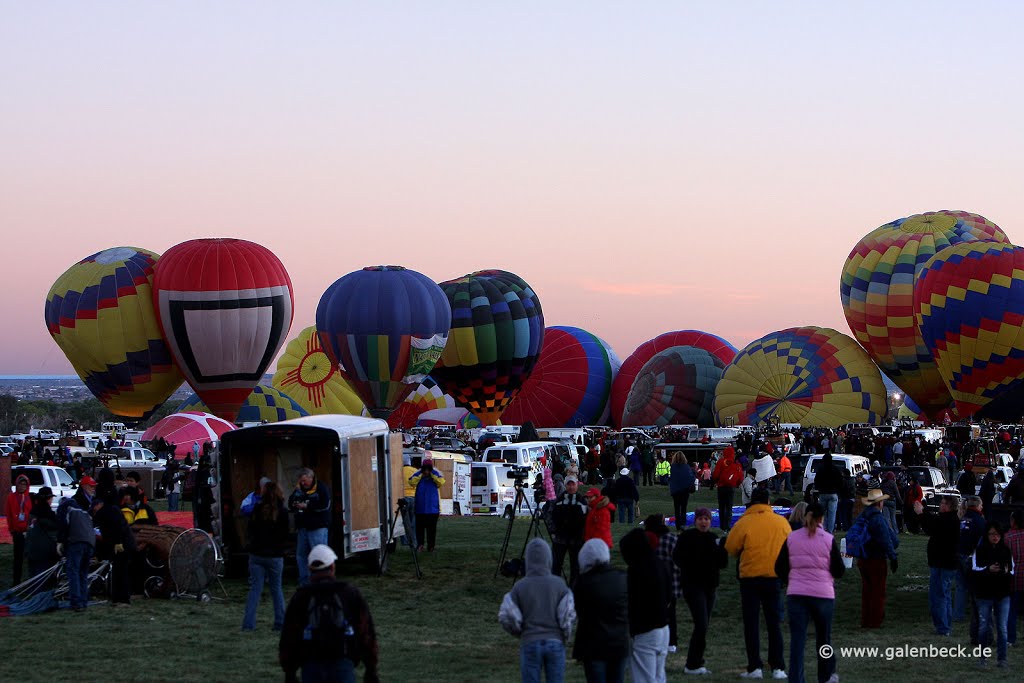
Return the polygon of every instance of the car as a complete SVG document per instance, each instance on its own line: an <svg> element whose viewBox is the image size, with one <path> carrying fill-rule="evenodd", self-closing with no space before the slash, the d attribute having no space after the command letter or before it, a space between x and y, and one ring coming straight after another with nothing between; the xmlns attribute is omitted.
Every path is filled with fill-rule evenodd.
<svg viewBox="0 0 1024 683"><path fill-rule="evenodd" d="M67 471L60 467L40 465L16 465L11 468L12 493L16 488L13 484L20 475L28 476L31 494L37 493L42 486L49 486L53 492L54 496L51 507L56 510L61 498L71 497L78 491L78 485Z"/></svg>
<svg viewBox="0 0 1024 683"><path fill-rule="evenodd" d="M159 459L151 450L139 447L131 447L119 446L110 449L106 455L110 460L108 466L122 468L162 468L165 464L163 460Z"/></svg>
<svg viewBox="0 0 1024 683"><path fill-rule="evenodd" d="M428 448L431 450L450 452L462 453L472 457L476 456L476 451L468 444L454 437L440 436L435 436L428 441Z"/></svg>
<svg viewBox="0 0 1024 683"><path fill-rule="evenodd" d="M898 480L904 477L912 477L921 485L923 493L923 503L926 513L935 514L939 513L939 504L942 496L952 496L959 502L961 497L959 491L945 480L944 474L938 468L927 466L909 466L905 468L894 466L885 466L879 469L879 477L884 476L885 472L892 471L897 473Z"/></svg>
<svg viewBox="0 0 1024 683"><path fill-rule="evenodd" d="M14 451L13 447L7 444L0 444L0 450L4 455L8 455Z"/></svg>
<svg viewBox="0 0 1024 683"><path fill-rule="evenodd" d="M1002 503L1002 493L1005 488L1014 475L1013 469L1005 465L998 465L990 469L994 470L996 489L996 494L992 501L995 503ZM982 477L979 477L975 490L976 495L980 495Z"/></svg>

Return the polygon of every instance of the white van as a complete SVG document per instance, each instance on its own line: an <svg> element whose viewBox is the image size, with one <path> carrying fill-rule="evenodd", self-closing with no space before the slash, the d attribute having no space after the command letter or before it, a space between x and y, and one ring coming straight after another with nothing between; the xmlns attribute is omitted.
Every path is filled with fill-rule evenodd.
<svg viewBox="0 0 1024 683"><path fill-rule="evenodd" d="M496 462L472 463L471 477L472 481L471 512L475 515L499 515L507 517L511 514L515 500L515 489L514 482L509 476L511 469L506 463ZM529 514L528 508L521 502L517 514ZM524 487L524 495L533 496L533 490L528 487Z"/></svg>
<svg viewBox="0 0 1024 683"><path fill-rule="evenodd" d="M54 495L51 507L56 510L62 497L72 497L77 492L78 486L68 472L61 467L38 465L16 465L11 468L12 494L16 489L14 484L19 476L24 475L29 479L29 492L35 494L44 486L50 487Z"/></svg>
<svg viewBox="0 0 1024 683"><path fill-rule="evenodd" d="M845 468L856 478L870 472L871 467L870 460L866 457L858 455L833 454L832 458L835 465L841 468ZM802 489L806 494L812 488L819 463L824 456L820 454L808 456L803 476Z"/></svg>
<svg viewBox="0 0 1024 683"><path fill-rule="evenodd" d="M542 464L547 453L547 449L551 444L547 442L534 441L528 442L497 444L486 449L482 458L482 462L495 462L529 468L530 475L526 485L532 485L536 478L541 472L543 468Z"/></svg>

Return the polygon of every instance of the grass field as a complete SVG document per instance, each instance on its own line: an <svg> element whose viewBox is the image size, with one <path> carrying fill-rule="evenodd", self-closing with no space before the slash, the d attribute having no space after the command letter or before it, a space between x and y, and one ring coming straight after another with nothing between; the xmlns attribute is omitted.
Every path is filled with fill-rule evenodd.
<svg viewBox="0 0 1024 683"><path fill-rule="evenodd" d="M239 632L247 587L244 580L226 580L227 601L203 603L135 598L131 607L96 606L81 614L63 612L0 620L0 637L5 655L0 658L0 680L155 681L263 681L280 679L276 658L277 640L270 628L272 609L265 597L255 634ZM437 552L420 556L424 579L415 579L410 554L403 547L393 558L389 575L381 578L346 567L345 578L362 589L371 606L379 633L384 681L518 681L518 641L502 632L495 618L501 597L510 587L510 579L493 576L506 523L499 518L442 518ZM955 624L953 639L934 636L927 608L926 538L903 536L899 576L890 577L886 623L881 630L868 632L859 629L860 578L853 568L839 583L833 639L834 647L946 647L967 643L966 624ZM843 681L958 680L983 675L985 680L1018 681L1023 679L1021 653L1010 648L1010 670L979 669L974 659L904 658L838 659L838 671ZM746 666L734 562L725 572L712 619L707 658L712 680L736 679ZM669 680L681 680L690 621L685 605L679 605L681 651L669 657ZM670 512L672 503L664 487L641 489L643 513ZM9 585L11 545L0 546L0 586ZM512 548L521 550L528 522L515 523ZM566 679L582 682L582 667L570 662ZM805 663L813 681L813 634ZM711 506L714 492L700 491L697 502ZM294 574L286 577L286 599L294 588ZM618 540L625 528L618 524L612 531ZM787 623L784 627L787 661L789 640ZM766 658L767 642L762 636L762 648Z"/></svg>

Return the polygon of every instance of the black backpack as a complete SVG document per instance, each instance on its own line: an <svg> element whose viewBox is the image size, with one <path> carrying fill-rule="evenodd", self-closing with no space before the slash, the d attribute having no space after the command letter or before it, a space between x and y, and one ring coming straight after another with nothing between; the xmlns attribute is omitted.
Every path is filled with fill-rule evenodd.
<svg viewBox="0 0 1024 683"><path fill-rule="evenodd" d="M342 600L337 591L328 591L321 590L313 592L308 605L308 617L304 637L308 655L314 659L327 660L335 660L344 658L355 659L355 648L354 629L346 617Z"/></svg>

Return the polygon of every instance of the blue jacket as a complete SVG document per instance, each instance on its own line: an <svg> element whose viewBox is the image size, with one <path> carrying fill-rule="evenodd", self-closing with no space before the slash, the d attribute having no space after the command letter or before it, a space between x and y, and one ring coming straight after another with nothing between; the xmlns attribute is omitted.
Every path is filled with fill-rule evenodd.
<svg viewBox="0 0 1024 683"><path fill-rule="evenodd" d="M688 464L674 464L670 466L669 489L670 495L686 492L690 492L693 486L695 479L692 469Z"/></svg>
<svg viewBox="0 0 1024 683"><path fill-rule="evenodd" d="M896 559L899 542L898 536L891 528L879 508L875 506L868 506L862 514L867 522L869 541L864 545L868 559Z"/></svg>
<svg viewBox="0 0 1024 683"><path fill-rule="evenodd" d="M440 510L439 503L439 489L446 481L439 471L432 469L429 476L425 476L422 468L409 478L410 485L415 486L415 502L414 511L418 514L439 514Z"/></svg>
<svg viewBox="0 0 1024 683"><path fill-rule="evenodd" d="M986 521L982 514L973 509L967 510L960 524L960 535L957 551L962 556L969 556L974 553L985 534Z"/></svg>

